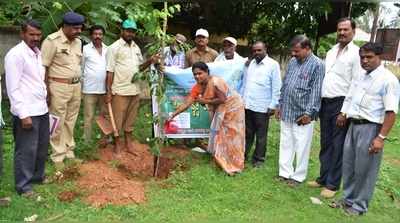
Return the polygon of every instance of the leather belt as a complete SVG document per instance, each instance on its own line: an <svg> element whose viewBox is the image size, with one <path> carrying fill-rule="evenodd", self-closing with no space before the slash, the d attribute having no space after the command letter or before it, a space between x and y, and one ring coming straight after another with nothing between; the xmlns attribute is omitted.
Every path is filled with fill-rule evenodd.
<svg viewBox="0 0 400 223"><path fill-rule="evenodd" d="M75 84L79 83L81 79L80 77L66 78L60 78L52 77L48 77L49 80L52 80L56 82L68 84Z"/></svg>
<svg viewBox="0 0 400 223"><path fill-rule="evenodd" d="M352 123L356 125L365 124L377 124L377 123L369 121L370 120L362 119L355 119L351 118L350 121Z"/></svg>
<svg viewBox="0 0 400 223"><path fill-rule="evenodd" d="M328 98L322 98L322 101L326 102L330 103L328 102L333 102L342 101L346 98L343 96L338 96L340 97Z"/></svg>

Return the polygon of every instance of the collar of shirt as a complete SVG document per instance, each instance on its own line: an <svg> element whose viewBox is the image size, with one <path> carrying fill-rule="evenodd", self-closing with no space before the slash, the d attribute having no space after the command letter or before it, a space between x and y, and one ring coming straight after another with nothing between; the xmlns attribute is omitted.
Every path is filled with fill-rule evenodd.
<svg viewBox="0 0 400 223"><path fill-rule="evenodd" d="M135 47L138 45L132 40L131 44L130 44L127 42L121 37L119 40L120 44L126 46L131 47Z"/></svg>
<svg viewBox="0 0 400 223"><path fill-rule="evenodd" d="M36 47L33 49L28 46L25 42L26 41L21 41L24 48L27 53L32 57L38 57L42 54L40 54L40 49L39 51L38 47Z"/></svg>
<svg viewBox="0 0 400 223"><path fill-rule="evenodd" d="M253 64L258 65L262 65L267 64L267 62L269 59L269 57L267 53L266 55L263 59L263 60L259 62L261 63L257 63L255 59L252 59L252 60L249 66Z"/></svg>
<svg viewBox="0 0 400 223"><path fill-rule="evenodd" d="M296 58L295 58L298 65L301 65L306 63L313 55L312 51L310 54L305 57L303 61L299 60Z"/></svg>
<svg viewBox="0 0 400 223"><path fill-rule="evenodd" d="M91 48L96 49L95 44L94 46L93 42L89 42L91 43L88 43L90 47L93 47ZM106 45L105 45L102 41L102 48L106 48L108 46Z"/></svg>
<svg viewBox="0 0 400 223"><path fill-rule="evenodd" d="M376 68L370 72L368 73L367 71L364 75L364 79L366 77L369 77L373 79L380 73L383 73L384 71L384 67L382 64L380 65Z"/></svg>
<svg viewBox="0 0 400 223"><path fill-rule="evenodd" d="M226 61L229 59L226 59L224 52L221 52L216 58L214 61ZM242 58L244 57L242 57L236 52L234 52L234 55L232 59L229 60L234 60Z"/></svg>
<svg viewBox="0 0 400 223"><path fill-rule="evenodd" d="M193 48L195 49L194 52L200 53L205 52L209 52L210 50L208 46L207 45L204 51L200 51L197 47Z"/></svg>
<svg viewBox="0 0 400 223"><path fill-rule="evenodd" d="M342 54L350 50L351 48L356 47L356 46L353 41L350 41L343 49L341 52L341 54ZM333 48L335 52L335 58L339 50L340 44L338 44L340 43L336 44Z"/></svg>
<svg viewBox="0 0 400 223"><path fill-rule="evenodd" d="M66 42L70 42L64 33L61 27L59 31L58 32L58 33L61 38L61 42L66 43Z"/></svg>

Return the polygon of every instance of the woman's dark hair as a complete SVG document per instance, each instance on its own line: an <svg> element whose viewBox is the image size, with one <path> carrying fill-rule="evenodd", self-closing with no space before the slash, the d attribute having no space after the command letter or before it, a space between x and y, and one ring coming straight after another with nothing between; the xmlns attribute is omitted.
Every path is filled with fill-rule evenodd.
<svg viewBox="0 0 400 223"><path fill-rule="evenodd" d="M91 26L89 30L89 34L92 35L95 30L102 30L103 35L105 35L105 30L103 26L99 25L95 25Z"/></svg>
<svg viewBox="0 0 400 223"><path fill-rule="evenodd" d="M202 62L195 62L192 66L192 73L196 67L197 68L206 72L209 74L209 68L206 63Z"/></svg>

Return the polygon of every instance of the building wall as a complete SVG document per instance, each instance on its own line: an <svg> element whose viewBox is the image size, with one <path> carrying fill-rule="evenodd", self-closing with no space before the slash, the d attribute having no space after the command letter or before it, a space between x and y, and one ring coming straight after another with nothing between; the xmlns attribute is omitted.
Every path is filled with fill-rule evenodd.
<svg viewBox="0 0 400 223"><path fill-rule="evenodd" d="M0 27L0 64L1 90L2 88L1 94L3 98L7 98L6 89L5 90L4 65L4 58L7 52L20 41L19 34L19 28L17 27Z"/></svg>
<svg viewBox="0 0 400 223"><path fill-rule="evenodd" d="M0 56L1 60L0 65L0 70L3 75L4 73L4 58L9 49L10 49L14 46L20 41L18 27L0 27Z"/></svg>

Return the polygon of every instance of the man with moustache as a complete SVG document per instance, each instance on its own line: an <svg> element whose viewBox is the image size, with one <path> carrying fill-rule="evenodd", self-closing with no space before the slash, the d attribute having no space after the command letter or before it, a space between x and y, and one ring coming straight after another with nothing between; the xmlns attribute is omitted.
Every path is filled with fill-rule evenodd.
<svg viewBox="0 0 400 223"><path fill-rule="evenodd" d="M296 186L305 180L307 173L309 157L312 139L314 122L317 118L320 107L321 95L321 88L325 70L323 62L312 53L312 47L311 42L305 35L298 35L293 38L290 44L292 57L288 64L286 75L284 76L279 103L279 108L276 112L276 117L281 120L279 163L279 180L286 182L290 186ZM296 156L296 168L293 167L293 163Z"/></svg>
<svg viewBox="0 0 400 223"><path fill-rule="evenodd" d="M175 37L173 43L169 46L164 48L164 58L165 66L172 66L183 69L185 66L185 52L181 49L180 48L186 41L186 37L182 34L178 33Z"/></svg>
<svg viewBox="0 0 400 223"><path fill-rule="evenodd" d="M208 46L208 40L209 34L207 30L201 28L196 31L195 38L195 42L196 46L192 49L186 53L186 58L185 67L191 67L195 62L199 62L200 61L206 63L208 63L213 62L218 55L217 51L209 47Z"/></svg>
<svg viewBox="0 0 400 223"><path fill-rule="evenodd" d="M236 60L243 60L243 57L239 55L236 51L237 41L235 38L231 37L225 37L223 41L223 52L220 53L215 60L216 61Z"/></svg>
<svg viewBox="0 0 400 223"><path fill-rule="evenodd" d="M15 144L14 162L15 182L15 186L17 193L23 196L30 197L34 195L32 184L44 182L45 176L45 164L49 142L49 117L46 99L45 71L42 65L41 53L38 47L42 36L41 27L37 21L29 20L22 24L21 29L21 35L22 41L8 52L5 58L5 70L7 90L8 96L10 100L10 110L13 116L13 133Z"/></svg>
<svg viewBox="0 0 400 223"><path fill-rule="evenodd" d="M122 22L121 38L108 47L106 58L107 59L106 96L106 103L112 103L112 107L119 136L115 138L115 152L118 156L124 147L127 152L129 152L136 155L133 145L132 138L133 124L136 117L139 106L139 95L141 91L139 83L132 81L133 76L138 72L143 70L150 66L152 63L156 63L160 58L159 54L154 55L146 61L144 61L139 47L133 40L137 31L137 26L135 20L128 19ZM124 137L124 142L121 141L120 137Z"/></svg>
<svg viewBox="0 0 400 223"><path fill-rule="evenodd" d="M381 162L383 153L384 143L395 121L399 105L400 91L400 87L398 78L385 68L381 61L380 56L383 52L383 48L380 44L369 42L360 47L359 54L362 68L365 70L358 79L353 81L347 94L340 112L347 114L346 116L338 116L338 125L343 126L348 122L350 123L345 139L343 153L343 197L341 201L332 203L330 207L343 207L346 214L352 216L358 216L366 213L374 191Z"/></svg>
<svg viewBox="0 0 400 223"><path fill-rule="evenodd" d="M360 64L359 51L359 47L354 44L352 40L355 34L355 30L356 26L354 21L349 18L340 18L337 23L337 39L338 43L329 50L326 57L326 71L322 86L322 95L320 115L321 143L320 159L320 176L314 181L308 182L308 186L316 188L323 187L321 191L321 196L325 198L332 198L340 188L342 169L342 164L343 146L348 126L349 125L337 126L336 123L338 116L346 117L346 114L340 112L344 99L350 87L352 81L356 80L362 69Z"/></svg>
<svg viewBox="0 0 400 223"><path fill-rule="evenodd" d="M90 143L92 136L92 128L94 116L97 110L103 113L106 113L104 98L106 91L106 58L107 46L103 42L103 37L105 33L105 29L99 25L93 25L89 30L91 42L83 47L83 60L82 64L83 68L83 84L82 88L84 108L84 138L86 143Z"/></svg>
<svg viewBox="0 0 400 223"><path fill-rule="evenodd" d="M270 115L273 114L278 104L280 93L281 84L280 67L278 63L267 55L265 43L258 41L253 44L252 49L253 58L245 72L244 77L243 98L245 105L246 142L245 149L245 160L247 160L255 137L256 141L255 149L251 161L254 167L260 167L264 162L267 148L267 133Z"/></svg>
<svg viewBox="0 0 400 223"><path fill-rule="evenodd" d="M81 84L80 80L81 74L81 60L82 56L81 49L81 40L78 38L82 30L84 21L84 17L78 13L72 12L67 12L63 17L63 23L61 28L56 32L51 34L43 41L42 48L42 62L46 69L45 77L48 93L48 99L50 114L60 117L59 125L51 137L50 142L52 149L51 158L55 165L56 169L63 169L64 165L63 161L67 158L74 162L82 162L75 158L74 150L75 146L75 142L73 136L74 128L79 112L81 97Z"/></svg>

